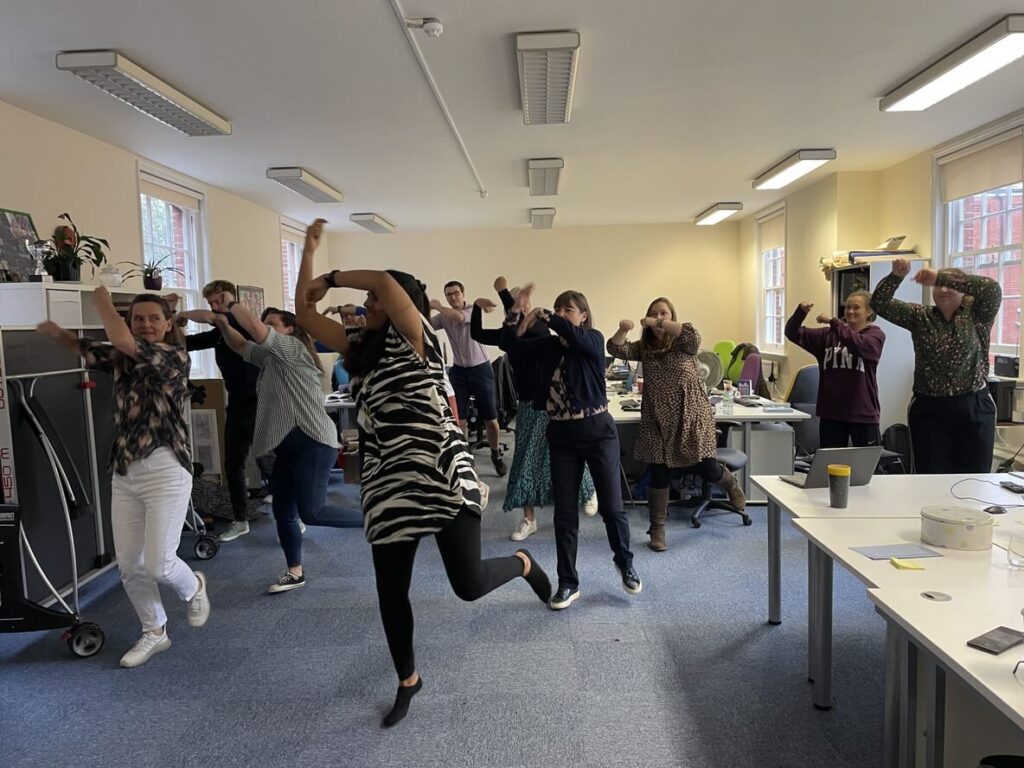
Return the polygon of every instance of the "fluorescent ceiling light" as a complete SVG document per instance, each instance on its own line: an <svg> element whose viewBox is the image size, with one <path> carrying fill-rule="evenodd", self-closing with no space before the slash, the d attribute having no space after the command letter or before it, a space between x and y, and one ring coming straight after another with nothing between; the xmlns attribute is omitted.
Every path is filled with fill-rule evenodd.
<svg viewBox="0 0 1024 768"><path fill-rule="evenodd" d="M826 163L836 158L836 151L831 149L807 149L797 151L770 169L758 176L753 183L753 188L757 190L770 190L781 189Z"/></svg>
<svg viewBox="0 0 1024 768"><path fill-rule="evenodd" d="M534 208L530 210L532 226L533 229L549 229L553 227L553 220L557 210L553 208Z"/></svg>
<svg viewBox="0 0 1024 768"><path fill-rule="evenodd" d="M531 196L549 196L558 194L561 172L564 167L564 160L560 158L528 159L528 177Z"/></svg>
<svg viewBox="0 0 1024 768"><path fill-rule="evenodd" d="M357 224L374 233L383 234L393 233L396 227L390 222L374 213L352 213L349 218L350 222Z"/></svg>
<svg viewBox="0 0 1024 768"><path fill-rule="evenodd" d="M570 118L580 42L580 35L577 31L526 33L516 35L516 46L524 125L568 123Z"/></svg>
<svg viewBox="0 0 1024 768"><path fill-rule="evenodd" d="M191 137L202 136L231 135L232 124L115 51L102 50L57 53L56 65L59 70L68 71L160 122Z"/></svg>
<svg viewBox="0 0 1024 768"><path fill-rule="evenodd" d="M274 180L283 185L315 202L322 203L339 203L343 201L342 193L307 171L298 167L279 167L277 168L267 168L266 173L267 178Z"/></svg>
<svg viewBox="0 0 1024 768"><path fill-rule="evenodd" d="M718 223L740 211L744 208L741 203L731 202L724 202L715 204L697 216L694 223L699 226L710 226Z"/></svg>
<svg viewBox="0 0 1024 768"><path fill-rule="evenodd" d="M878 104L881 111L919 111L924 110L1007 65L1024 55L1024 15L1010 15L953 51L882 98Z"/></svg>

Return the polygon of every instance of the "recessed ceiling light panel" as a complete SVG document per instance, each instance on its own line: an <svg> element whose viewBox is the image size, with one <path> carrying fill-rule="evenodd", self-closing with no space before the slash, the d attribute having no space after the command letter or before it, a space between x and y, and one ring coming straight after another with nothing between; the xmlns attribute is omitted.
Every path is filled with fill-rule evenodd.
<svg viewBox="0 0 1024 768"><path fill-rule="evenodd" d="M797 151L779 163L763 173L753 183L753 189L758 190L773 190L780 189L790 184L819 167L836 158L836 151L832 149L806 149Z"/></svg>
<svg viewBox="0 0 1024 768"><path fill-rule="evenodd" d="M266 177L317 203L339 203L343 201L342 193L306 170L298 167L276 167L266 169Z"/></svg>
<svg viewBox="0 0 1024 768"><path fill-rule="evenodd" d="M715 204L697 216L694 223L699 226L709 226L714 225L739 212L744 208L741 203L733 202L725 202Z"/></svg>

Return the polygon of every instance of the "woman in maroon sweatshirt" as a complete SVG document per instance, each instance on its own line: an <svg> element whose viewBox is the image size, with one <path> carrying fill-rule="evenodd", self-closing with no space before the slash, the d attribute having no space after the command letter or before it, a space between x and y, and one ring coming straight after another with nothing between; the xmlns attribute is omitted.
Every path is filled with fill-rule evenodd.
<svg viewBox="0 0 1024 768"><path fill-rule="evenodd" d="M801 303L787 323L785 333L787 338L814 356L820 368L820 376L816 410L820 421L819 430L820 448L880 445L880 409L876 371L885 341L885 333L870 322L876 318L870 307L871 294L866 291L856 291L846 298L845 322L821 313L816 319L826 327L809 329L801 326L813 304Z"/></svg>

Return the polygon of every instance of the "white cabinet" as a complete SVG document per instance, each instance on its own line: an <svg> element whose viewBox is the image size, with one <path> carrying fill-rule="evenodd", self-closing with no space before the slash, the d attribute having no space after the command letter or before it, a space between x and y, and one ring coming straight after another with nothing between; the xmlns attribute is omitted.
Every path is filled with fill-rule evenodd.
<svg viewBox="0 0 1024 768"><path fill-rule="evenodd" d="M98 286L64 283L0 283L0 327L33 327L42 322L49 320L69 328L101 326L102 322L94 306L91 294ZM115 288L110 291L115 304L118 308L127 305L139 291L126 288ZM174 291L167 290L152 293L166 294Z"/></svg>

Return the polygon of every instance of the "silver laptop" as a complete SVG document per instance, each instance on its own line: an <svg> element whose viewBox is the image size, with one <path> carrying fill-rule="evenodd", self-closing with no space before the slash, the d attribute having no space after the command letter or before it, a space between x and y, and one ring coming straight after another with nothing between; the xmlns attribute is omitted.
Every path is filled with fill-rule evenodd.
<svg viewBox="0 0 1024 768"><path fill-rule="evenodd" d="M808 474L780 475L780 479L795 486L811 489L828 487L827 465L832 464L845 464L851 467L850 486L868 485L874 473L883 450L881 446L870 446L866 447L824 448L816 450Z"/></svg>

